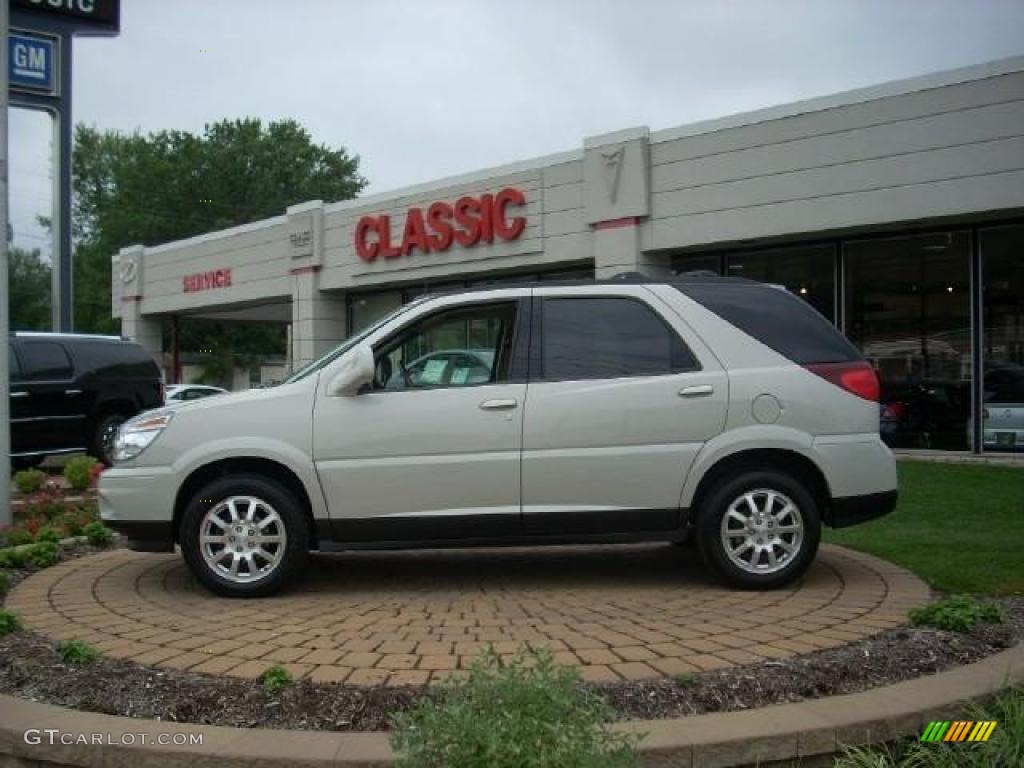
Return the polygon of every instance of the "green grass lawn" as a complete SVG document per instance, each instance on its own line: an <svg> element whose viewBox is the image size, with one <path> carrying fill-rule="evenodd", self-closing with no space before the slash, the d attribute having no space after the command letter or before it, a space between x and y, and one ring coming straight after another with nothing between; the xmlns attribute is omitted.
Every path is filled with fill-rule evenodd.
<svg viewBox="0 0 1024 768"><path fill-rule="evenodd" d="M996 594L1024 594L1024 469L993 466L944 464L912 461L900 461L900 499L897 509L889 516L854 527L837 530L826 529L824 537L826 541L874 554L910 569L936 589L951 592L976 592Z"/></svg>

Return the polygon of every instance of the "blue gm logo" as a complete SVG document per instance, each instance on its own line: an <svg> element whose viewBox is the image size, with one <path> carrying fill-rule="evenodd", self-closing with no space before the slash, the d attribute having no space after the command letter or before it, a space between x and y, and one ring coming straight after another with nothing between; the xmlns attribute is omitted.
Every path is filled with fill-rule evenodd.
<svg viewBox="0 0 1024 768"><path fill-rule="evenodd" d="M17 33L9 33L9 81L11 88L56 94L57 50L57 39L33 36Z"/></svg>

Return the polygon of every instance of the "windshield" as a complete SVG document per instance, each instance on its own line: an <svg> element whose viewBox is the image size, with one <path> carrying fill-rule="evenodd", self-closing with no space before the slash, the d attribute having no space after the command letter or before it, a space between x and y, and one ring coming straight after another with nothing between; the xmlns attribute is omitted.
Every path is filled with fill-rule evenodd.
<svg viewBox="0 0 1024 768"><path fill-rule="evenodd" d="M321 369L355 346L372 333L385 324L426 300L428 297L422 296L398 308L345 341L339 346L335 348L320 358L304 366L281 383L287 384L300 380Z"/></svg>

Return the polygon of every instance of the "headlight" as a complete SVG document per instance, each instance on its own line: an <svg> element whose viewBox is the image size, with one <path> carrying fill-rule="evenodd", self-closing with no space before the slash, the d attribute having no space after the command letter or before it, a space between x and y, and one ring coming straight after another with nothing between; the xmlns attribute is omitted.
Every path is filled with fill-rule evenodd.
<svg viewBox="0 0 1024 768"><path fill-rule="evenodd" d="M173 417L173 412L165 411L149 414L145 414L122 424L115 439L114 445L113 458L115 462L127 461L136 457L149 447L168 425Z"/></svg>

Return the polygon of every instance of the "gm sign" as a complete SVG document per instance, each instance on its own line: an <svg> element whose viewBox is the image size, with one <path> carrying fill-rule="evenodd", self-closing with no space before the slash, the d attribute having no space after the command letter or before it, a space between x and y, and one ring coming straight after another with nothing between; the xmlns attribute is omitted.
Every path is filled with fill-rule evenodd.
<svg viewBox="0 0 1024 768"><path fill-rule="evenodd" d="M10 88L57 96L57 56L59 48L59 39L11 32L9 36L9 82Z"/></svg>

